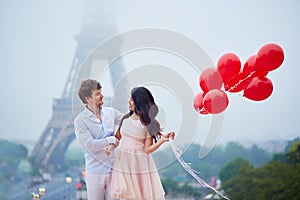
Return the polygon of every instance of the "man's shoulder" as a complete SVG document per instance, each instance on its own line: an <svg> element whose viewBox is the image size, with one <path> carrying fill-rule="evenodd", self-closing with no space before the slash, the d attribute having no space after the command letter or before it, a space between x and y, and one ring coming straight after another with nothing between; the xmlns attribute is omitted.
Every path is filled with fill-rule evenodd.
<svg viewBox="0 0 300 200"><path fill-rule="evenodd" d="M74 118L74 122L76 123L76 122L86 119L88 116L88 114L85 109L83 110Z"/></svg>
<svg viewBox="0 0 300 200"><path fill-rule="evenodd" d="M119 111L112 107L106 106L102 106L102 110L105 112L119 112Z"/></svg>
<svg viewBox="0 0 300 200"><path fill-rule="evenodd" d="M102 107L102 112L103 110L104 115L114 117L119 116L123 116L123 114L119 111L116 109L112 107L104 106L106 107Z"/></svg>

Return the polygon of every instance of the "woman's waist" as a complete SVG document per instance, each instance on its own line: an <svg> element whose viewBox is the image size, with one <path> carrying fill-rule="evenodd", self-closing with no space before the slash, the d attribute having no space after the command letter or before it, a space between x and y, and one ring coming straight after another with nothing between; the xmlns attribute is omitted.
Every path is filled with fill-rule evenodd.
<svg viewBox="0 0 300 200"><path fill-rule="evenodd" d="M145 145L142 143L131 141L124 141L124 142L122 141L119 146L119 148L124 149L144 149Z"/></svg>
<svg viewBox="0 0 300 200"><path fill-rule="evenodd" d="M144 148L145 145L144 140L140 140L142 139L132 137L131 137L126 136L122 137L120 144L120 147L124 147L137 148Z"/></svg>

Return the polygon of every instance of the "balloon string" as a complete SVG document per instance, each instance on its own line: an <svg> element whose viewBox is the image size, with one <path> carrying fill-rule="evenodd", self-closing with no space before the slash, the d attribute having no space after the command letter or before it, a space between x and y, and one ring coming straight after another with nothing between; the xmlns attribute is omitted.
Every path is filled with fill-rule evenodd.
<svg viewBox="0 0 300 200"><path fill-rule="evenodd" d="M191 175L195 178L202 188L203 187L207 187L211 189L219 195L224 198L228 200L230 200L229 198L225 196L220 192L213 187L208 184L195 173L195 170L192 169L190 165L183 160L181 156L182 152L180 149L175 147L173 143L171 143L171 148L176 158L185 170Z"/></svg>
<svg viewBox="0 0 300 200"><path fill-rule="evenodd" d="M256 71L252 71L249 75L244 78L240 80L227 90L228 92L229 90L229 92L233 90L237 87L242 83L247 80L253 77L255 72Z"/></svg>

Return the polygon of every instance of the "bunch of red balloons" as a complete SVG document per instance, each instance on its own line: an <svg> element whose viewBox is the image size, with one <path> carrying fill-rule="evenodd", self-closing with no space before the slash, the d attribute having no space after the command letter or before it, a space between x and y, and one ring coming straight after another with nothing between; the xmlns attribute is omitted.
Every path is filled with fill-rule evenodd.
<svg viewBox="0 0 300 200"><path fill-rule="evenodd" d="M200 88L204 91L197 94L194 99L194 107L196 111L202 114L215 114L223 112L227 107L229 102L228 97L225 91L233 93L243 91L243 96L251 100L260 101L267 99L273 93L273 85L271 80L266 77L268 73L280 67L284 59L284 53L282 48L278 44L270 43L261 47L256 55L249 56L242 69L241 62L238 56L233 53L226 53L220 57L217 63L217 68L213 68L213 67L205 69L201 74L199 80Z"/></svg>

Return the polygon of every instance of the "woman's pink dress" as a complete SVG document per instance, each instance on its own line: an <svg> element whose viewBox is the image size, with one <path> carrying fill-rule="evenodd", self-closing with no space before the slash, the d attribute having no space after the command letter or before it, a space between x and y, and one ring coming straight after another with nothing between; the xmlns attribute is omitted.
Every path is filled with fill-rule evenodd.
<svg viewBox="0 0 300 200"><path fill-rule="evenodd" d="M144 149L146 137L150 137L145 130L145 126L139 120L135 120L131 117L124 120L120 130L122 137L121 142L115 153L115 158L111 181L111 189L110 194L113 199L148 200L163 200L165 193L162 186L159 175L152 157L151 154L146 154Z"/></svg>

